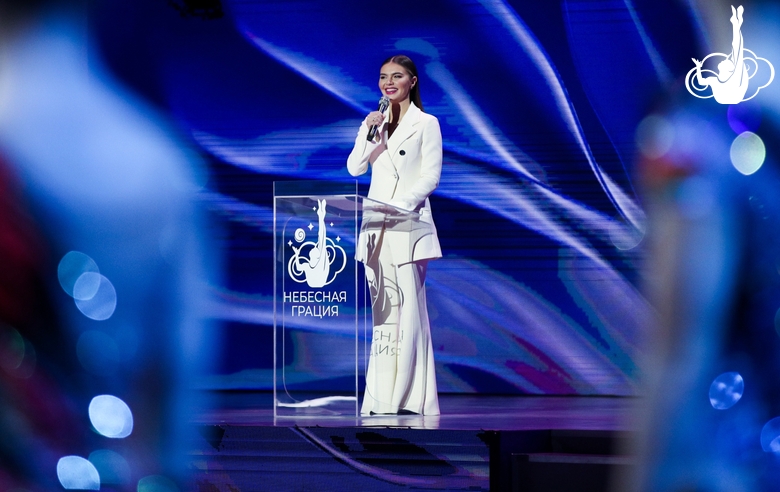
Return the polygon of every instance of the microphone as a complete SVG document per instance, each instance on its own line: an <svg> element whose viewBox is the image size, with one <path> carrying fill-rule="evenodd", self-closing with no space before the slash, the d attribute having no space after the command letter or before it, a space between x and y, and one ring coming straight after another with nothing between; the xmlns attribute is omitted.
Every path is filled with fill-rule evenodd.
<svg viewBox="0 0 780 492"><path fill-rule="evenodd" d="M386 96L382 96L379 101L378 106L378 111L383 113L388 108L390 101ZM378 129L378 125L372 125L369 130L367 137L367 141L372 141L375 137Z"/></svg>

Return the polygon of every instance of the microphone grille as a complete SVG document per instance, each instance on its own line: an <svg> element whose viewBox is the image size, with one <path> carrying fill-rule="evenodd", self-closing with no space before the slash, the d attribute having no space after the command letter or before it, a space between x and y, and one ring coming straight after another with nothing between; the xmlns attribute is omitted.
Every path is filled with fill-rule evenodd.
<svg viewBox="0 0 780 492"><path fill-rule="evenodd" d="M390 102L388 98L386 96L382 96L379 101L379 110L380 112L384 112L387 108L388 107Z"/></svg>

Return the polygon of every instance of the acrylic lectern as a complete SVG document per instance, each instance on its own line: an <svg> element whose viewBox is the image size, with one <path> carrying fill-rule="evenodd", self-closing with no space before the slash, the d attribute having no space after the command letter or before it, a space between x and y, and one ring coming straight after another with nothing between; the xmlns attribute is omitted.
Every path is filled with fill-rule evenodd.
<svg viewBox="0 0 780 492"><path fill-rule="evenodd" d="M339 183L320 181L274 182L274 418L328 417L358 416L360 393L371 347L371 308L362 266L356 259L359 241L371 230L403 230L413 228L419 214L360 196L357 192L357 182Z"/></svg>

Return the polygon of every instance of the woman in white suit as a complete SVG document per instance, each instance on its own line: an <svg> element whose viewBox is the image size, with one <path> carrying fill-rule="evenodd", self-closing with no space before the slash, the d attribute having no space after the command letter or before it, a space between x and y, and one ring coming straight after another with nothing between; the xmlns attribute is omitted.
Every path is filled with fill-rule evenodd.
<svg viewBox="0 0 780 492"><path fill-rule="evenodd" d="M438 119L422 111L417 70L412 60L403 55L396 55L385 61L380 68L379 89L391 101L387 112L371 111L360 126L354 147L347 161L347 168L353 176L361 175L371 167L371 181L368 197L419 214L410 219L402 214L364 214L362 230L357 253L358 259L366 264L366 274L371 292L374 330L361 414L408 414L439 415L439 410L433 353L424 284L428 260L442 257L428 198L438 185L442 166L442 142ZM370 126L379 128L374 139L367 140Z"/></svg>

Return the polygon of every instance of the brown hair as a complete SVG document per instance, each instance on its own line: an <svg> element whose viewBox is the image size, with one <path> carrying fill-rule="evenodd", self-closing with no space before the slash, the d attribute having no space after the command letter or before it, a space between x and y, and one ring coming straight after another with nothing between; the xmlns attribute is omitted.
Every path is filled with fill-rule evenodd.
<svg viewBox="0 0 780 492"><path fill-rule="evenodd" d="M410 100L419 108L423 111L423 106L421 101L419 88L420 82L416 66L412 60L406 55L399 54L390 57L383 62L381 66L383 66L389 63L395 63L401 66L406 70L410 77L414 77L418 79L410 91Z"/></svg>

